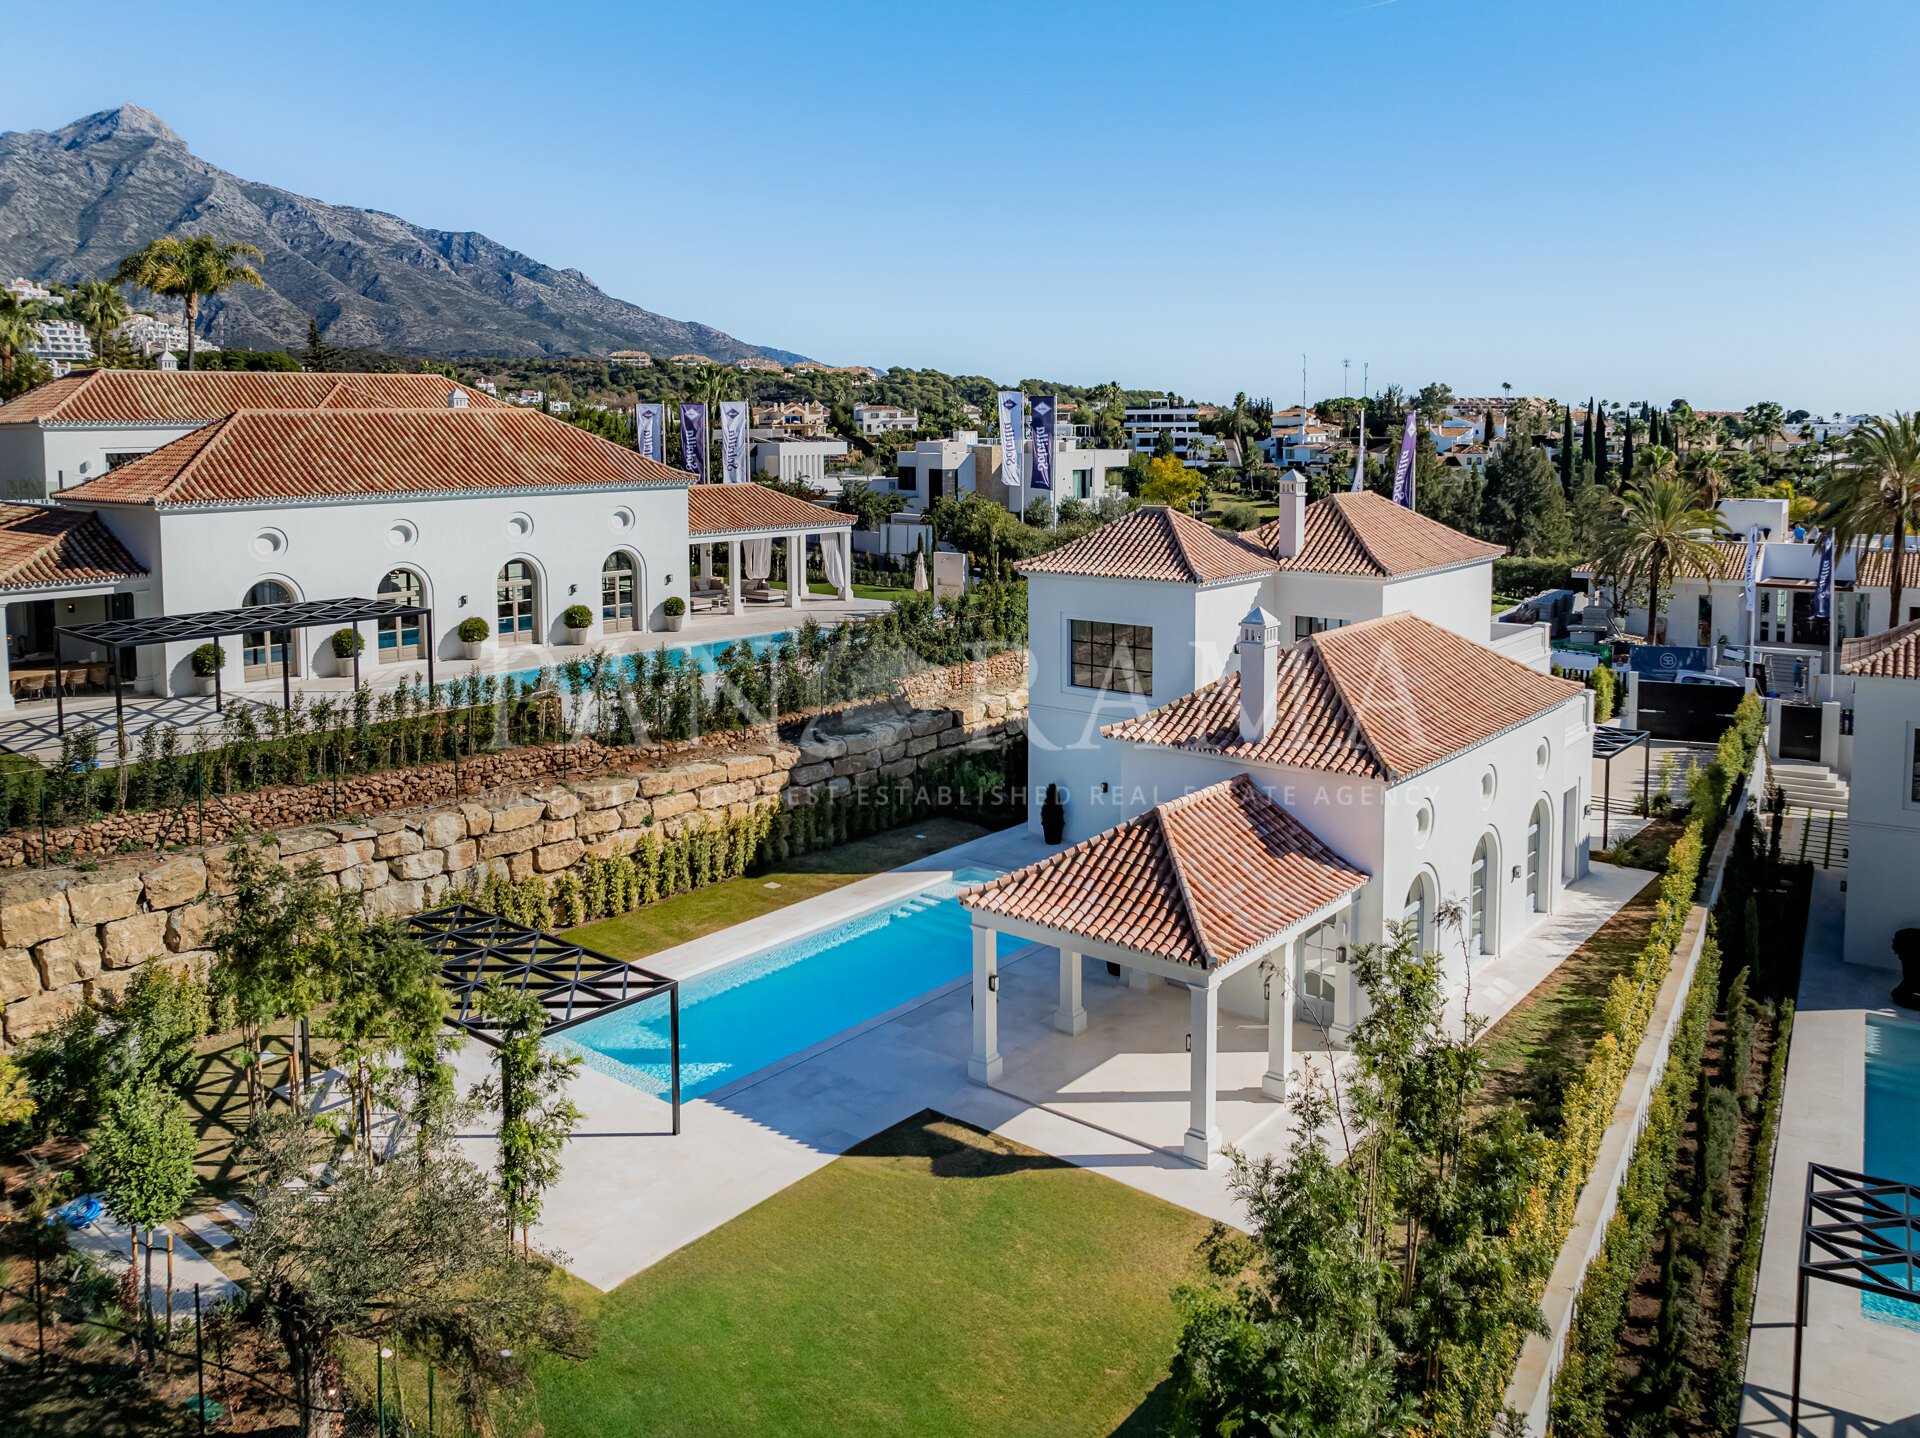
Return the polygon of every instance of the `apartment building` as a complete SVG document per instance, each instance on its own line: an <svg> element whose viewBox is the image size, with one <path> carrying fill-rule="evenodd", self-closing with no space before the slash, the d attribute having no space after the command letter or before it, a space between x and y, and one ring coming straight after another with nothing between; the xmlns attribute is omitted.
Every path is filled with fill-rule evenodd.
<svg viewBox="0 0 1920 1438"><path fill-rule="evenodd" d="M1123 418L1131 449L1136 452L1150 454L1158 448L1163 434L1171 435L1174 454L1190 466L1203 463L1196 452L1204 446L1199 421L1199 407L1169 395L1164 402L1125 407Z"/></svg>
<svg viewBox="0 0 1920 1438"><path fill-rule="evenodd" d="M893 405L879 404L855 404L853 408L854 423L859 434L869 438L892 432L909 433L918 427L918 416L916 411Z"/></svg>

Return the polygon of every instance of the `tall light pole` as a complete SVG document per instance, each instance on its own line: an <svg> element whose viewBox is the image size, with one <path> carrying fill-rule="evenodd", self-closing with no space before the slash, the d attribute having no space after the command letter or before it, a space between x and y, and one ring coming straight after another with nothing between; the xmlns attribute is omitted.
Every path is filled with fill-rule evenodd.
<svg viewBox="0 0 1920 1438"><path fill-rule="evenodd" d="M1350 398L1350 359L1342 358L1343 372L1343 398Z"/></svg>

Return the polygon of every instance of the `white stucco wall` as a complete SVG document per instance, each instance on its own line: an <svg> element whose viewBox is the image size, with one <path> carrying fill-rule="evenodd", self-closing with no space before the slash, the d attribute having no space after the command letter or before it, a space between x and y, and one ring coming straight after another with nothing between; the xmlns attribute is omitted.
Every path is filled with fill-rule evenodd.
<svg viewBox="0 0 1920 1438"><path fill-rule="evenodd" d="M1899 967L1890 947L1894 932L1903 927L1920 927L1920 893L1914 882L1920 871L1920 802L1913 799L1915 731L1920 728L1920 681L1863 677L1856 680L1849 828L1850 837L1844 951L1847 962L1891 969Z"/></svg>
<svg viewBox="0 0 1920 1438"><path fill-rule="evenodd" d="M1292 643L1296 619L1303 617L1356 622L1409 611L1432 623L1482 643L1487 640L1491 618L1492 568L1489 560L1425 574L1389 580L1320 574L1283 572L1270 576L1263 589L1263 603L1281 622L1283 639Z"/></svg>
<svg viewBox="0 0 1920 1438"><path fill-rule="evenodd" d="M106 456L111 453L147 453L202 426L197 424L49 427L12 423L0 427L0 499L41 499L63 487L70 488L107 472Z"/></svg>

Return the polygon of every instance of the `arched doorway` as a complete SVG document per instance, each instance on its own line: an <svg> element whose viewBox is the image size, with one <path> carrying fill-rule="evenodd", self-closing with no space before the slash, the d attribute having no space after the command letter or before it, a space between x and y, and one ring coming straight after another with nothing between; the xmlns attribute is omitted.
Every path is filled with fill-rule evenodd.
<svg viewBox="0 0 1920 1438"><path fill-rule="evenodd" d="M288 633L283 630L268 631L249 631L242 636L243 676L244 680L257 680L280 677L285 672L288 659ZM247 606L288 604L294 602L295 596L286 584L273 580L261 580L250 588L243 602Z"/></svg>
<svg viewBox="0 0 1920 1438"><path fill-rule="evenodd" d="M1543 914L1549 911L1549 884L1548 858L1550 841L1550 809L1543 798L1535 806L1528 824L1525 865L1527 902L1530 912Z"/></svg>
<svg viewBox="0 0 1920 1438"><path fill-rule="evenodd" d="M1494 885L1497 879L1497 858L1494 836L1490 832L1481 839L1474 852L1470 873L1469 892L1469 952L1487 955L1496 951L1495 936L1498 919Z"/></svg>
<svg viewBox="0 0 1920 1438"><path fill-rule="evenodd" d="M606 557L602 570L601 625L603 633L630 632L639 627L637 621L638 576L633 556L625 551L616 551Z"/></svg>
<svg viewBox="0 0 1920 1438"><path fill-rule="evenodd" d="M1434 908L1432 883L1428 875L1423 871L1414 880L1408 891L1402 917L1402 923L1411 923L1414 927L1414 938L1419 952L1425 953L1432 948L1432 928Z"/></svg>
<svg viewBox="0 0 1920 1438"><path fill-rule="evenodd" d="M407 615L379 620L377 640L377 657L379 663L394 663L421 658L424 652L421 615ZM424 584L417 572L404 568L397 568L387 573L379 583L377 597L407 606L424 606Z"/></svg>
<svg viewBox="0 0 1920 1438"><path fill-rule="evenodd" d="M500 572L496 587L497 617L496 631L502 648L535 642L538 580L533 567L527 560L515 559L507 563Z"/></svg>

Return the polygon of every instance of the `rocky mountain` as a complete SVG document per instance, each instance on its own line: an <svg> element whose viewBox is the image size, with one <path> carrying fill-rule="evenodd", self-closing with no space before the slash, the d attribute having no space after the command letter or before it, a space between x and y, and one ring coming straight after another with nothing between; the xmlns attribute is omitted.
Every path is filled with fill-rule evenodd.
<svg viewBox="0 0 1920 1438"><path fill-rule="evenodd" d="M230 174L192 154L184 141L154 114L125 104L53 131L0 132L0 281L16 275L60 283L110 274L122 256L160 235L204 232L259 247L265 290L234 289L201 307L207 335L221 347L301 347L312 316L335 345L437 355L594 355L631 347L659 354L700 353L720 361L760 355L789 362L802 356L744 342L706 325L671 319L607 295L577 269L555 269L477 233L431 230L379 211L324 203Z"/></svg>

